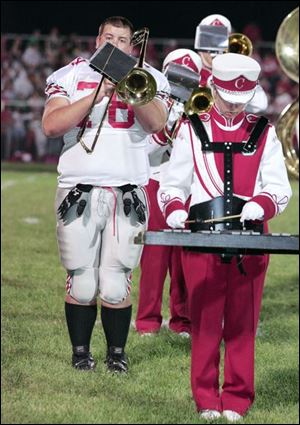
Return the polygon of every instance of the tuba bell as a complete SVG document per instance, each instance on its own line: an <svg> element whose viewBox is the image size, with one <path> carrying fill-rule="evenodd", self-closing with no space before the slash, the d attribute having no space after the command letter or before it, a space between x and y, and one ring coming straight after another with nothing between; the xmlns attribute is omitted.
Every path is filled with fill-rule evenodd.
<svg viewBox="0 0 300 425"><path fill-rule="evenodd" d="M252 55L253 47L251 40L245 35L240 33L233 33L229 36L228 45L228 52L231 53L235 53L250 56Z"/></svg>
<svg viewBox="0 0 300 425"><path fill-rule="evenodd" d="M138 64L136 68L132 69L124 79L118 83L116 91L119 97L126 103L137 106L145 105L153 99L157 90L157 85L153 76L147 71L143 67L145 57L146 47L149 35L149 28L144 28L135 32L133 35L131 42L133 46L140 44L142 42L141 50Z"/></svg>
<svg viewBox="0 0 300 425"><path fill-rule="evenodd" d="M280 65L284 72L294 81L299 83L299 8L297 8L288 14L282 22L276 35L275 46L276 55ZM282 144L285 161L287 169L290 175L299 179L299 157L294 145L293 140L295 127L299 114L299 103L297 98L291 104L287 105L280 115L276 125L276 130L278 137Z"/></svg>

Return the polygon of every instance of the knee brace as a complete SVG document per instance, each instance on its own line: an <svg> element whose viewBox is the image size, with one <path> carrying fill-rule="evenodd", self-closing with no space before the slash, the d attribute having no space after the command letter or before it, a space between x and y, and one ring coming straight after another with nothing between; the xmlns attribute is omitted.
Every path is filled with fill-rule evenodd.
<svg viewBox="0 0 300 425"><path fill-rule="evenodd" d="M115 272L111 272L104 277L100 275L100 298L104 301L111 304L118 304L125 300L130 293L131 285L131 281L129 277L130 273Z"/></svg>
<svg viewBox="0 0 300 425"><path fill-rule="evenodd" d="M92 268L80 268L69 272L68 293L77 301L81 304L86 304L92 301L94 301L98 294L98 269Z"/></svg>

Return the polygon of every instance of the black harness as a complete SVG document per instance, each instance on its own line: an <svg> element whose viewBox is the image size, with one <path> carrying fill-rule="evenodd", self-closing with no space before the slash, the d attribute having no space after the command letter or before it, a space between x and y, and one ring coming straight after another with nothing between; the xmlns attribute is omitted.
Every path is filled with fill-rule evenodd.
<svg viewBox="0 0 300 425"><path fill-rule="evenodd" d="M257 148L257 143L259 138L265 129L268 123L268 119L264 117L260 117L252 131L247 142L240 143L226 142L212 142L210 141L204 125L197 114L189 115L189 118L195 133L201 141L202 151L206 152L223 153L224 157L224 207L223 216L229 216L234 214L233 207L233 195L234 191L233 186L233 154L238 153L242 153L245 155L254 155ZM226 228L231 229L231 222L226 222Z"/></svg>
<svg viewBox="0 0 300 425"><path fill-rule="evenodd" d="M258 140L268 124L268 119L264 117L260 117L253 129L247 142L240 143L226 142L212 142L210 141L204 125L197 114L193 114L188 116L195 133L200 140L203 152L223 153L224 157L224 197L222 197L223 217L230 216L236 213L236 206L244 201L233 196L234 191L233 184L233 155L236 153L241 153L245 155L252 155L256 152ZM222 262L230 263L233 255L230 251L225 249L223 254L221 254ZM237 263L239 270L242 274L246 274L242 266L242 256L236 255ZM205 203L201 203L192 207L193 213L197 211L197 209L201 210ZM234 225L232 221L225 222L226 230L231 230ZM215 199L211 201L207 201L214 203Z"/></svg>

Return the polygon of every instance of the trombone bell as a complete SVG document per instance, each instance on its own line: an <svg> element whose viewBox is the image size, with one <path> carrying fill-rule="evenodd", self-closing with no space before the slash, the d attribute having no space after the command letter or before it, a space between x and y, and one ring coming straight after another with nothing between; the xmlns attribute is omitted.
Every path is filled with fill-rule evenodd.
<svg viewBox="0 0 300 425"><path fill-rule="evenodd" d="M199 114L204 113L209 111L213 105L213 99L212 94L210 89L206 87L199 87L192 92L192 94L189 99L185 104L184 107L184 111L186 115Z"/></svg>
<svg viewBox="0 0 300 425"><path fill-rule="evenodd" d="M135 32L133 35L131 42L134 46L142 42L142 44L138 66L130 71L128 75L117 85L117 95L126 103L137 106L145 105L153 99L157 90L157 85L154 77L147 71L143 67L147 42L149 36L149 32L148 28L144 28Z"/></svg>
<svg viewBox="0 0 300 425"><path fill-rule="evenodd" d="M153 76L148 72L142 68L134 68L118 85L117 91L119 97L126 103L133 105L140 106L146 104L151 101L154 97L156 93L157 89L157 85L155 80Z"/></svg>
<svg viewBox="0 0 300 425"><path fill-rule="evenodd" d="M240 33L234 33L229 36L228 52L231 53L235 53L250 56L252 55L253 47L251 40L245 35Z"/></svg>

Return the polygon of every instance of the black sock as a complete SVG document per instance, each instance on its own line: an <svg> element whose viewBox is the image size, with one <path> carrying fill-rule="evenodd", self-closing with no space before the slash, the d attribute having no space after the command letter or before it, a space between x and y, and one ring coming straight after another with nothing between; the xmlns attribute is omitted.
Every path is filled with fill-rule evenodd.
<svg viewBox="0 0 300 425"><path fill-rule="evenodd" d="M89 351L91 337L93 329L97 315L97 305L87 305L87 306L65 303L65 311L67 324L70 337L71 341L73 347L80 346L86 346Z"/></svg>
<svg viewBox="0 0 300 425"><path fill-rule="evenodd" d="M118 309L114 308L109 308L102 305L101 308L101 315L102 323L106 338L108 347L114 346L115 347L120 347L124 348L126 344L128 334L131 320L132 309L131 305L127 307Z"/></svg>

